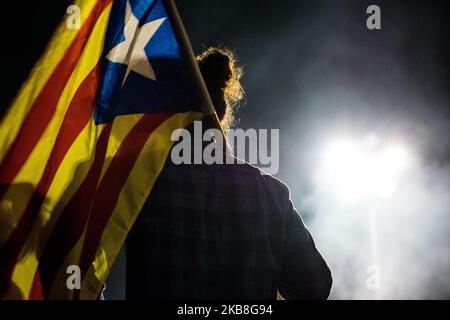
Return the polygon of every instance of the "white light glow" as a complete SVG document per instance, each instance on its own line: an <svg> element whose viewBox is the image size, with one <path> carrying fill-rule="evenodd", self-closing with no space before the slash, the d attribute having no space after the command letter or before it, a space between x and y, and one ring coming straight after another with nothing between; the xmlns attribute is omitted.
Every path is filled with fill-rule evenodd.
<svg viewBox="0 0 450 320"><path fill-rule="evenodd" d="M398 186L398 179L403 170L408 166L410 158L405 148L399 145L388 145L384 147L379 142L379 138L373 134L368 136L360 141L346 138L337 139L328 144L325 150L323 168L321 172L322 177L321 182L327 184L333 191L337 195L345 199L352 199L363 196L372 196L376 195L385 198L392 196Z"/></svg>

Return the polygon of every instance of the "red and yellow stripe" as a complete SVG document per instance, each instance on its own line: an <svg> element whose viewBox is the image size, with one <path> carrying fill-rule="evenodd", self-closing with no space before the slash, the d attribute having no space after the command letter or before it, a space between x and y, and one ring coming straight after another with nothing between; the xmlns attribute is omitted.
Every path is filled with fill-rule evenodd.
<svg viewBox="0 0 450 320"><path fill-rule="evenodd" d="M68 299L76 298L89 299L96 298L125 239L164 164L171 146L170 135L174 129L184 127L203 114L194 112L128 115L116 117L113 123L97 125L93 122L93 110L100 77L99 63L112 4L110 0L80 0L74 2L81 7L82 26L80 30L69 30L63 22L51 40L46 51L33 70L0 125L0 234L0 297L9 298L38 299L45 298ZM73 264L80 266L83 280L81 291L70 291L66 285L66 267Z"/></svg>

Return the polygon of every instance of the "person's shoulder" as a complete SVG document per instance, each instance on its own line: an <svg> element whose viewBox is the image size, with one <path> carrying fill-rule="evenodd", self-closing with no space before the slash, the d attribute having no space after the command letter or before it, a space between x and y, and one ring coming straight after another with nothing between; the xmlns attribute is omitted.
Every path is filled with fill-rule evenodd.
<svg viewBox="0 0 450 320"><path fill-rule="evenodd" d="M232 156L238 164L234 166L235 169L241 171L239 172L245 173L260 181L262 186L268 189L272 190L282 196L288 199L290 198L290 191L287 185L282 181L278 178L264 171L264 169Z"/></svg>
<svg viewBox="0 0 450 320"><path fill-rule="evenodd" d="M235 181L240 180L242 185L251 186L254 188L259 188L269 194L275 195L279 198L282 197L288 199L290 198L290 191L286 184L279 179L269 174L262 169L230 154L226 153L221 163L205 164L206 163L196 164L174 164L171 160L166 163L164 171L175 173L171 176L184 176L186 175L198 177L200 175L213 176L217 176L226 181L234 180Z"/></svg>
<svg viewBox="0 0 450 320"><path fill-rule="evenodd" d="M283 198L290 199L290 190L289 188L283 181L276 177L267 173L262 169L261 168L257 168L259 171L260 175L266 185L272 188L278 192Z"/></svg>
<svg viewBox="0 0 450 320"><path fill-rule="evenodd" d="M287 185L277 177L267 173L263 169L246 162L237 166L241 172L245 172L249 175L246 177L242 176L242 179L248 179L253 181L252 188L260 194L260 199L264 202L266 207L272 209L267 211L274 220L270 221L283 221L284 219L280 220L281 217L286 217L285 213L289 212L291 204L291 194Z"/></svg>

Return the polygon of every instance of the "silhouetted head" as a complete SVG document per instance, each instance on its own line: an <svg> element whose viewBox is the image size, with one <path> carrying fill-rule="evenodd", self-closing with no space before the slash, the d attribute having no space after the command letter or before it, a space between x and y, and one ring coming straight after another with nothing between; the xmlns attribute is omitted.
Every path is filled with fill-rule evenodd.
<svg viewBox="0 0 450 320"><path fill-rule="evenodd" d="M204 79L223 129L226 129L234 125L234 108L244 96L244 92L240 83L243 72L242 68L238 66L234 53L227 49L215 47L210 47L197 57L198 64L201 72Z"/></svg>

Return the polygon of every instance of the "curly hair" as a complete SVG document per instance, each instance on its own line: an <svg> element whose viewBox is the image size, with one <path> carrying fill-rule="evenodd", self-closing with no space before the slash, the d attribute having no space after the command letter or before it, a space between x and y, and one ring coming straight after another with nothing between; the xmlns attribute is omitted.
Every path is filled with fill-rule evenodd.
<svg viewBox="0 0 450 320"><path fill-rule="evenodd" d="M238 65L235 54L230 49L215 47L210 47L197 56L197 61L202 74L215 107L218 117L223 128L226 129L236 125L235 121L234 112L239 103L244 98L244 91L241 85L240 80L243 75L243 68Z"/></svg>

